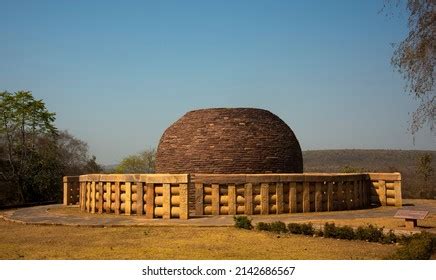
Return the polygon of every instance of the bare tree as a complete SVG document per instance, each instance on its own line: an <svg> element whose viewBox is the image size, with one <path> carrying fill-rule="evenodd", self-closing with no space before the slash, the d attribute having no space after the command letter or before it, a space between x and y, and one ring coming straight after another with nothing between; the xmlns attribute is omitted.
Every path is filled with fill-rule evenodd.
<svg viewBox="0 0 436 280"><path fill-rule="evenodd" d="M434 186L430 186L430 190L429 187L429 183L428 185L429 180L433 173L432 162L432 157L430 153L426 153L419 157L416 172L417 175L422 177L423 181L423 185L421 189L421 192L420 197L423 197L432 198L436 195L435 193Z"/></svg>
<svg viewBox="0 0 436 280"><path fill-rule="evenodd" d="M409 13L408 22L409 31L407 37L400 43L396 45L391 61L392 66L402 75L406 82L406 91L410 93L415 99L419 101L419 106L412 114L410 122L410 130L413 135L425 125L427 124L433 133L436 123L435 117L436 113L435 74L436 46L436 0L407 0L406 6ZM403 2L399 0L386 0L384 9L387 10L388 7L394 5L398 7Z"/></svg>

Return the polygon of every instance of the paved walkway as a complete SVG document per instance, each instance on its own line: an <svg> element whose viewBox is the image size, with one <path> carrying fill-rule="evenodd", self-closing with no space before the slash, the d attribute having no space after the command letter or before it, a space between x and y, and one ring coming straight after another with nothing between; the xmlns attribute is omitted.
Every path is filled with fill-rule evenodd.
<svg viewBox="0 0 436 280"><path fill-rule="evenodd" d="M128 226L202 226L206 227L221 226L233 226L233 216L210 216L196 217L186 220L172 219L168 220L156 219L145 219L144 217L107 214L92 214L80 212L77 206L50 205L32 207L8 210L0 212L0 217L6 220L26 224L50 225L88 226L95 227ZM346 211L325 212L313 213L303 213L272 215L260 215L252 216L254 223L261 222L282 221L286 223L302 221L309 221L314 220L331 221L343 219L376 218L392 218L398 209L395 207L380 207L371 209ZM436 201L426 200L405 200L403 208L409 208L429 210L431 214L436 214ZM436 232L436 226L430 230Z"/></svg>

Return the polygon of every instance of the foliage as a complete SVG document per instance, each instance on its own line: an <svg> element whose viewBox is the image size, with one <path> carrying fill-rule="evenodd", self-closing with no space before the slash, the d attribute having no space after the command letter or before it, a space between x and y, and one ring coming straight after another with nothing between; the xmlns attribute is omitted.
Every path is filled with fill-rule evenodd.
<svg viewBox="0 0 436 280"><path fill-rule="evenodd" d="M260 231L270 231L271 228L269 223L261 222L260 222L256 224L256 229Z"/></svg>
<svg viewBox="0 0 436 280"><path fill-rule="evenodd" d="M384 236L383 229L384 228L378 228L370 224L366 226L359 226L356 231L355 234L355 238L361 240L363 240L371 242L380 242L382 241Z"/></svg>
<svg viewBox="0 0 436 280"><path fill-rule="evenodd" d="M349 226L337 226L333 223L326 223L324 226L323 230L322 235L323 236L327 238L335 238L342 239L351 240L355 239L355 233L353 229Z"/></svg>
<svg viewBox="0 0 436 280"><path fill-rule="evenodd" d="M0 92L0 133L1 141L5 148L1 157L9 163L0 171L4 180L11 181L17 186L22 202L28 201L33 190L36 196L43 196L43 192L51 191L52 184L51 180L43 180L59 174L57 167L60 163L56 154L55 143L57 135L57 131L54 125L55 115L47 110L42 100L35 100L29 91L20 91L13 93L5 92ZM36 177L35 172L38 173Z"/></svg>
<svg viewBox="0 0 436 280"><path fill-rule="evenodd" d="M147 149L137 154L128 156L122 160L120 164L115 168L115 173L154 173L155 168L155 164L156 150L154 149Z"/></svg>
<svg viewBox="0 0 436 280"><path fill-rule="evenodd" d="M363 168L359 168L348 165L345 165L345 166L341 168L340 173L361 173L366 171Z"/></svg>
<svg viewBox="0 0 436 280"><path fill-rule="evenodd" d="M397 243L398 240L399 242L399 237L397 237L393 231L394 230L389 230L389 232L382 237L381 243L386 244L390 244Z"/></svg>
<svg viewBox="0 0 436 280"><path fill-rule="evenodd" d="M391 63L396 70L403 75L406 82L406 90L421 103L412 116L410 128L413 135L427 123L431 130L434 130L436 122L436 93L434 85L435 75L436 47L436 2L427 0L407 0L407 8L409 15L408 22L409 32L406 38L396 46L391 61ZM386 3L396 3L397 5L401 2L397 1L389 1Z"/></svg>
<svg viewBox="0 0 436 280"><path fill-rule="evenodd" d="M234 216L233 219L235 223L234 226L237 228L245 229L250 230L253 228L252 223L252 219L250 219L246 216Z"/></svg>
<svg viewBox="0 0 436 280"><path fill-rule="evenodd" d="M280 221L274 221L276 222L271 222L269 226L269 231L276 233L286 233L287 231L287 229L286 224Z"/></svg>
<svg viewBox="0 0 436 280"><path fill-rule="evenodd" d="M435 247L436 240L435 236L427 232L422 232L424 233L415 234L409 237L404 239L403 246L398 249L393 255L389 257L389 259L410 260L429 260Z"/></svg>
<svg viewBox="0 0 436 280"><path fill-rule="evenodd" d="M337 238L341 239L352 240L355 238L355 234L353 228L352 228L349 226L340 226L342 227L337 227L337 235L336 233Z"/></svg>
<svg viewBox="0 0 436 280"><path fill-rule="evenodd" d="M355 230L349 226L337 226L333 223L325 223L323 230L315 231L311 223L290 223L286 226L283 222L278 221L270 223L260 222L256 224L256 229L260 231L267 231L277 233L285 233L310 235L323 236L327 238L333 238L351 240L361 240L371 242L378 242L384 244L391 244L399 242L403 245L394 253L386 258L389 259L401 259L406 260L411 259L429 259L436 246L436 236L426 232L421 233L408 236L398 236L391 230L386 234L383 233L383 229L370 224L366 226L360 226ZM251 220L244 216L235 217L234 220L240 219L243 221L249 220L251 226Z"/></svg>
<svg viewBox="0 0 436 280"><path fill-rule="evenodd" d="M336 238L337 234L336 229L336 227L334 223L326 223L324 226L323 232L323 236L327 238Z"/></svg>
<svg viewBox="0 0 436 280"><path fill-rule="evenodd" d="M16 203L60 200L62 187L62 175L78 175L82 173L95 172L101 170L94 157L89 158L87 154L87 144L75 138L66 132L58 132L54 124L55 114L48 111L43 101L34 99L30 91L21 91L10 93L5 91L0 93L0 175L2 179L16 186L19 199Z"/></svg>
<svg viewBox="0 0 436 280"><path fill-rule="evenodd" d="M298 223L290 223L286 226L288 227L288 231L293 234L302 234L302 232L301 225Z"/></svg>
<svg viewBox="0 0 436 280"><path fill-rule="evenodd" d="M61 131L57 138L57 143L58 149L62 163L63 167L63 176L71 176L83 174L98 173L102 172L102 168L96 161L96 156L89 156L88 149L88 144L82 140L78 139L72 135L67 131Z"/></svg>
<svg viewBox="0 0 436 280"><path fill-rule="evenodd" d="M310 223L303 223L302 225L301 223L301 228L302 234L307 235L313 235L315 231L312 224Z"/></svg>
<svg viewBox="0 0 436 280"><path fill-rule="evenodd" d="M429 153L425 153L419 157L416 172L417 175L422 177L424 183L422 188L422 192L420 195L421 197L432 198L436 196L435 189L434 191L432 186L431 185L429 190L428 187L428 183L429 179L432 175L434 170L432 167L432 155Z"/></svg>

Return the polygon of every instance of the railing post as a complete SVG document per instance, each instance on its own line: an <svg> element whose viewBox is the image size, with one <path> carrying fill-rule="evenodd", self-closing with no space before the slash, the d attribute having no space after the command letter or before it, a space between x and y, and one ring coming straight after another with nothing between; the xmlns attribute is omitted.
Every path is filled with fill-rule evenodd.
<svg viewBox="0 0 436 280"><path fill-rule="evenodd" d="M229 215L236 215L236 206L237 208L236 201L236 186L233 184L229 184L228 187L228 203Z"/></svg>
<svg viewBox="0 0 436 280"><path fill-rule="evenodd" d="M269 184L267 183L261 183L260 196L261 194L261 213L262 215L266 215L269 214Z"/></svg>
<svg viewBox="0 0 436 280"><path fill-rule="evenodd" d="M302 200L303 208L303 213L310 212L310 185L308 181L304 181L303 184L303 202Z"/></svg>
<svg viewBox="0 0 436 280"><path fill-rule="evenodd" d="M280 214L283 213L284 204L283 195L283 183L280 182L276 184L276 205L277 211L276 209L276 214Z"/></svg>
<svg viewBox="0 0 436 280"><path fill-rule="evenodd" d="M153 183L146 183L146 218L151 219L155 218L154 217L155 192L154 185Z"/></svg>
<svg viewBox="0 0 436 280"><path fill-rule="evenodd" d="M252 184L250 183L246 183L245 186L244 197L245 195L245 214L248 215L252 215L253 213L253 199Z"/></svg>
<svg viewBox="0 0 436 280"><path fill-rule="evenodd" d="M290 182L289 195L289 209L290 213L297 213L297 189L296 182Z"/></svg>
<svg viewBox="0 0 436 280"><path fill-rule="evenodd" d="M211 204L212 208L212 215L220 215L220 200L219 185L217 184L212 184L212 200Z"/></svg>
<svg viewBox="0 0 436 280"><path fill-rule="evenodd" d="M185 220L189 218L189 214L188 197L189 193L188 191L189 179L187 183L179 184L180 206L179 204L180 210L180 214L179 219L181 219Z"/></svg>
<svg viewBox="0 0 436 280"><path fill-rule="evenodd" d="M316 182L315 185L315 212L321 212L322 210L322 186L321 182Z"/></svg>

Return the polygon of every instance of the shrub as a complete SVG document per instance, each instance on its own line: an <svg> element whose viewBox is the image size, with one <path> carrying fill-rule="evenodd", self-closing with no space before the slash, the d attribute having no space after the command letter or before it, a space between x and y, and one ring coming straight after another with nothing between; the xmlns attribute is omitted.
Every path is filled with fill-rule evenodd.
<svg viewBox="0 0 436 280"><path fill-rule="evenodd" d="M253 221L246 216L234 216L233 219L235 224L233 225L237 228L245 229L250 230L254 227L252 226L251 221Z"/></svg>
<svg viewBox="0 0 436 280"><path fill-rule="evenodd" d="M389 259L412 260L428 260L431 256L433 249L433 244L435 243L436 237L426 232L421 233L412 235L408 238L404 238L403 241L406 243L394 253Z"/></svg>
<svg viewBox="0 0 436 280"><path fill-rule="evenodd" d="M382 241L384 236L383 232L383 228L377 228L370 224L366 226L361 226L357 229L355 234L355 238L361 240L365 240L371 242L380 242Z"/></svg>
<svg viewBox="0 0 436 280"><path fill-rule="evenodd" d="M348 226L344 226L340 227L337 227L336 230L336 234L337 238L349 240L351 240L355 238L355 234L353 228L352 228Z"/></svg>
<svg viewBox="0 0 436 280"><path fill-rule="evenodd" d="M280 233L286 233L287 231L286 224L280 221L276 221L269 224L269 229L271 232Z"/></svg>
<svg viewBox="0 0 436 280"><path fill-rule="evenodd" d="M315 231L311 223L306 223L308 224L301 224L301 228L302 234L307 235L313 235Z"/></svg>
<svg viewBox="0 0 436 280"><path fill-rule="evenodd" d="M399 239L394 233L391 229L387 234L384 235L381 241L382 243L387 244L391 244L396 243Z"/></svg>
<svg viewBox="0 0 436 280"><path fill-rule="evenodd" d="M316 229L314 234L319 237L323 237L324 235L324 233L322 229L318 229L317 231Z"/></svg>
<svg viewBox="0 0 436 280"><path fill-rule="evenodd" d="M260 231L270 231L270 224L264 222L260 222L256 224L256 229Z"/></svg>
<svg viewBox="0 0 436 280"><path fill-rule="evenodd" d="M337 227L334 223L326 223L324 227L323 233L325 237L332 238L346 239L349 240L355 239L355 234L354 229L348 226Z"/></svg>
<svg viewBox="0 0 436 280"><path fill-rule="evenodd" d="M288 227L288 231L293 234L302 234L302 232L301 225L297 223L289 223L287 227Z"/></svg>
<svg viewBox="0 0 436 280"><path fill-rule="evenodd" d="M337 231L336 227L334 223L331 223L331 224L327 222L324 226L324 228L323 233L324 237L331 238L336 238L337 236Z"/></svg>

